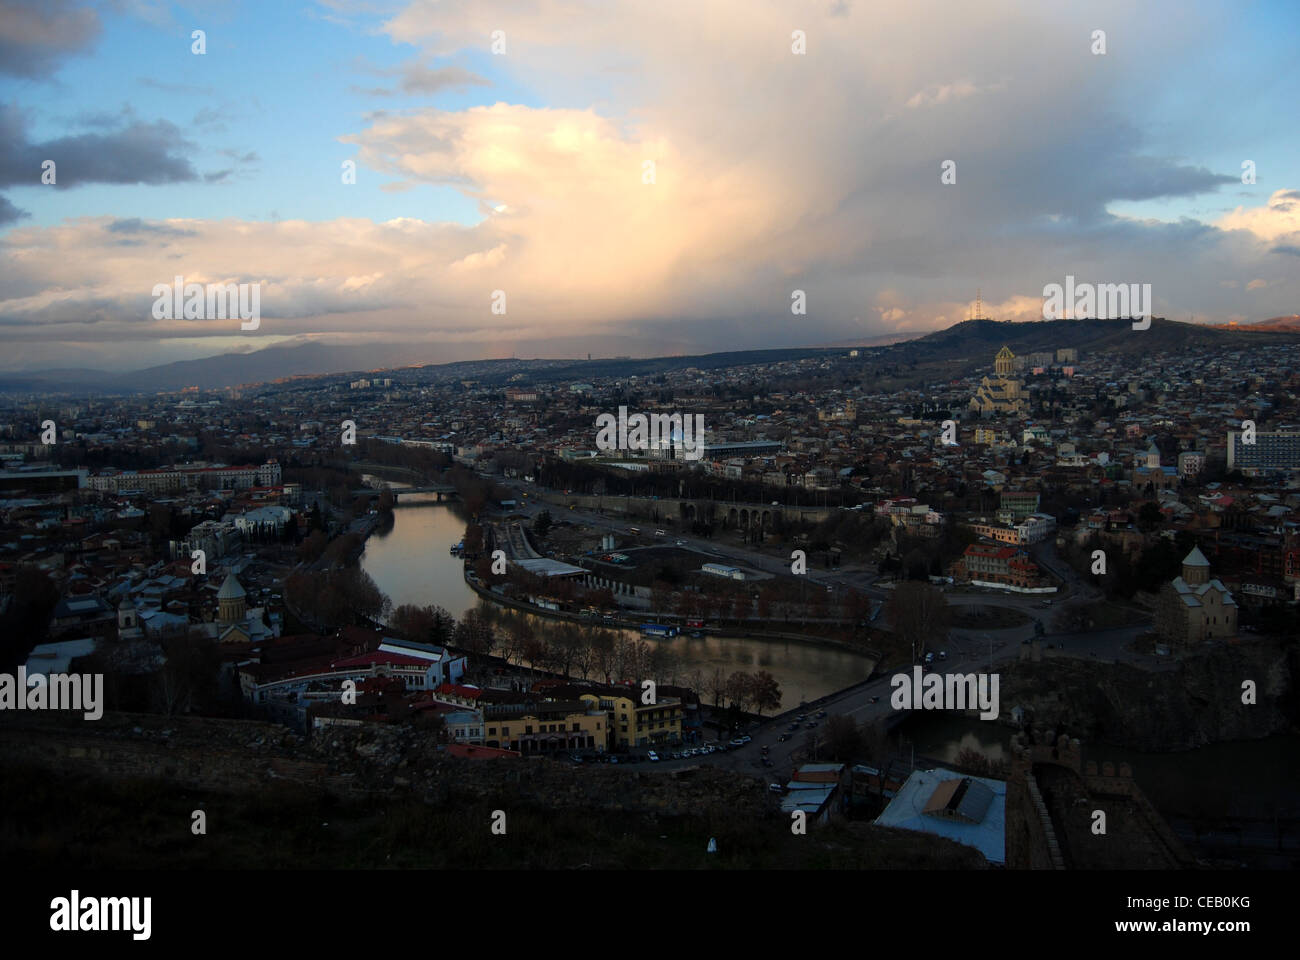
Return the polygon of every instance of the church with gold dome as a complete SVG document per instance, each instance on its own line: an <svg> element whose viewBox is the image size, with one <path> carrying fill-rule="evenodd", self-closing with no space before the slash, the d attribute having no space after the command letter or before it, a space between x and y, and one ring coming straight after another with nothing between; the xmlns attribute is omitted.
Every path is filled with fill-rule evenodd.
<svg viewBox="0 0 1300 960"><path fill-rule="evenodd" d="M997 354L994 362L995 376L984 376L969 404L971 413L984 417L996 415L1023 414L1027 408L1027 395L1022 381L1015 376L1015 355L1005 344Z"/></svg>
<svg viewBox="0 0 1300 960"><path fill-rule="evenodd" d="M246 591L232 571L227 574L217 594L217 612L215 621L203 625L208 636L223 643L243 643L260 640L275 633L268 629L263 619L264 611L262 607L248 608Z"/></svg>

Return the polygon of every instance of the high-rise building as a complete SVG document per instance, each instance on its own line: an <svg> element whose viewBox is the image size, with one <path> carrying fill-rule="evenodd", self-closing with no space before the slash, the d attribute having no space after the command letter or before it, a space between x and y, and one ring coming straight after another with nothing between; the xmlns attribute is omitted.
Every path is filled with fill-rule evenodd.
<svg viewBox="0 0 1300 960"><path fill-rule="evenodd" d="M1237 469L1246 472L1291 471L1300 468L1300 432L1256 432L1253 443L1243 442L1243 432L1229 430L1227 440L1227 466L1229 470Z"/></svg>

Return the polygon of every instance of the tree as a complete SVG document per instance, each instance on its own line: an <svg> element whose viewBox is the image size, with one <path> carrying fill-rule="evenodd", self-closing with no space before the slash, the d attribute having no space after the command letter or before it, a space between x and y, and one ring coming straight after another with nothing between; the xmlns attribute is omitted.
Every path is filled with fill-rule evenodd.
<svg viewBox="0 0 1300 960"><path fill-rule="evenodd" d="M1144 531L1150 531L1159 527L1164 520L1164 516L1159 506L1153 501L1148 501L1141 506L1138 513L1138 524Z"/></svg>
<svg viewBox="0 0 1300 960"><path fill-rule="evenodd" d="M826 751L832 759L845 762L853 761L862 751L863 741L857 725L850 716L835 715L828 718L825 725L825 743Z"/></svg>
<svg viewBox="0 0 1300 960"><path fill-rule="evenodd" d="M198 635L189 636L187 631L180 631L160 641L165 655L165 662L155 675L155 691L156 703L163 713L169 716L203 708L216 698L221 657L215 641Z"/></svg>
<svg viewBox="0 0 1300 960"><path fill-rule="evenodd" d="M781 705L782 695L779 685L775 677L767 671L761 669L753 675L750 692L757 712L761 716L764 709L776 710Z"/></svg>
<svg viewBox="0 0 1300 960"><path fill-rule="evenodd" d="M552 518L549 510L542 510L536 517L533 522L533 531L540 537L544 538L547 534L553 524Z"/></svg>
<svg viewBox="0 0 1300 960"><path fill-rule="evenodd" d="M726 695L730 702L743 712L747 704L751 702L753 695L753 678L751 674L741 671L734 671L727 680L726 689Z"/></svg>
<svg viewBox="0 0 1300 960"><path fill-rule="evenodd" d="M942 591L932 585L915 581L904 581L897 584L890 601L890 613L894 631L901 641L911 647L913 663L923 656L928 642L946 639L951 623L951 612Z"/></svg>
<svg viewBox="0 0 1300 960"><path fill-rule="evenodd" d="M715 709L720 707L727 688L727 677L721 667L715 667L713 671L707 678L707 689L711 692Z"/></svg>

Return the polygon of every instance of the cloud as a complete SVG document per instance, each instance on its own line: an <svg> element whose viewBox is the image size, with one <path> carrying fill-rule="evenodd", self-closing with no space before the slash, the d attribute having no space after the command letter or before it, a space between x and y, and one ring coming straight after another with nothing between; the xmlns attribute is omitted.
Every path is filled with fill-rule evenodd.
<svg viewBox="0 0 1300 960"><path fill-rule="evenodd" d="M69 56L84 52L98 39L102 27L94 7L65 0L0 0L0 73L27 78L43 79L53 74L62 60Z"/></svg>
<svg viewBox="0 0 1300 960"><path fill-rule="evenodd" d="M147 222L137 218L115 219L104 226L105 232L120 234L135 234L146 233L158 236L195 236L195 231L175 227L165 222Z"/></svg>
<svg viewBox="0 0 1300 960"><path fill-rule="evenodd" d="M432 68L413 62L401 68L401 89L407 93L431 94L446 90L464 89L469 86L485 86L489 85L487 80L465 69L454 66Z"/></svg>
<svg viewBox="0 0 1300 960"><path fill-rule="evenodd" d="M41 142L27 141L23 116L15 105L0 106L0 186L40 184L42 161L53 160L56 164L56 188L68 188L91 183L135 183L154 184L194 181L198 175L183 154L194 146L182 138L177 127L164 119L153 122L134 121L108 133L79 133Z"/></svg>
<svg viewBox="0 0 1300 960"><path fill-rule="evenodd" d="M1284 283L1291 260L1268 254L1300 243L1289 237L1297 192L1281 191L1267 207L1241 208L1218 223L1125 218L1110 211L1120 201L1214 197L1240 178L1207 166L1218 145L1201 128L1152 140L1150 118L1133 113L1139 90L1165 65L1212 53L1215 13L1174 20L1134 5L1102 4L1106 22L1143 56L1087 54L1094 13L1040 5L957 5L926 0L862 11L819 0L795 6L782 0L610 4L585 0L534 0L514 6L505 24L493 4L416 0L384 21L383 32L419 55L398 67L354 67L411 93L479 86L469 72L437 63L484 54L492 30L506 29L509 50L493 67L529 100L444 109L428 105L342 117L337 140L355 147L358 164L392 178L385 191L448 186L475 202L482 220L470 225L418 219L298 221L146 221L136 230L111 230L101 218L10 228L0 246L0 310L17 336L36 338L94 315L93 336L137 340L230 335L220 324L152 321L147 292L173 276L263 283L263 328L270 335L405 336L437 329L450 338L522 336L551 343L566 335L616 335L700 350L839 340L894 328L920 332L970 316L975 289L984 289L988 314L1003 319L1041 319L1043 286L1071 274L1085 282L1151 282L1158 314L1291 313ZM154 130L164 155L188 164L189 151L173 130ZM1242 290L1219 285L1223 276L1264 280L1245 305ZM790 291L807 291L810 314L791 323ZM788 36L795 25L809 33L808 56L792 55ZM508 316L490 314L491 292L507 292ZM945 158L957 163L956 185L939 180ZM31 183L29 149L20 168Z"/></svg>
<svg viewBox="0 0 1300 960"><path fill-rule="evenodd" d="M194 96L199 95L206 96L214 94L214 90L211 86L169 82L147 77L141 77L136 79L140 85L165 92L181 94L188 96Z"/></svg>
<svg viewBox="0 0 1300 960"><path fill-rule="evenodd" d="M942 104L967 98L979 92L979 88L967 79L956 83L935 85L923 91L919 91L906 101L906 107L913 108Z"/></svg>
<svg viewBox="0 0 1300 960"><path fill-rule="evenodd" d="M1242 230L1251 233L1262 242L1269 243L1294 235L1300 240L1300 191L1281 189L1273 192L1264 206L1250 208L1239 206L1219 219L1216 225L1225 230Z"/></svg>
<svg viewBox="0 0 1300 960"><path fill-rule="evenodd" d="M18 208L11 202L7 198L0 196L0 225L11 223L31 216L25 211Z"/></svg>

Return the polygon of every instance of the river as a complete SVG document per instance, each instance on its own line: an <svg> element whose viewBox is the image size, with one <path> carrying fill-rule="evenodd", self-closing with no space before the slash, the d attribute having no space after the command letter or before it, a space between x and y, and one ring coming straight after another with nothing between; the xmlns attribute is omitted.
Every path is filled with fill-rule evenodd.
<svg viewBox="0 0 1300 960"><path fill-rule="evenodd" d="M1140 787L1160 812L1168 817L1211 818L1217 817L1256 818L1300 816L1300 735L1279 734L1256 741L1218 743L1175 753L1148 753L1096 743L1083 743L1084 760L1128 762ZM975 749L993 760L1010 759L1011 728L976 719L929 714L912 717L900 727L902 749L939 760L953 761L962 749Z"/></svg>
<svg viewBox="0 0 1300 960"><path fill-rule="evenodd" d="M439 604L459 619L480 600L464 582L461 559L449 555L449 548L463 538L466 518L456 503L438 502L435 495L407 494L400 496L391 526L385 525L369 537L360 563L394 604ZM685 635L669 640L651 640L647 642L667 645L680 659L679 677L682 681L698 668L707 675L720 665L726 672L766 670L776 678L782 691L783 706L789 707L824 696L867 678L872 664L868 658L847 650L789 641L708 635L698 640ZM402 484L391 484L400 495Z"/></svg>

